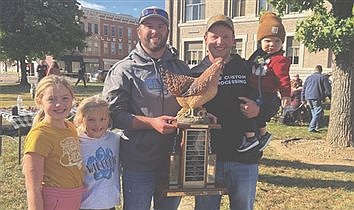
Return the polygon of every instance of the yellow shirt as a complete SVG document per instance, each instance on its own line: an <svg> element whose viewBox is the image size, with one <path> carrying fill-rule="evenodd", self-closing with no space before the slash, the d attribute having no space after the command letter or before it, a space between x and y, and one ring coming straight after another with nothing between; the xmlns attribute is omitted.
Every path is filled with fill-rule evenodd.
<svg viewBox="0 0 354 210"><path fill-rule="evenodd" d="M29 132L26 138L24 153L32 152L37 153L45 157L44 170L43 185L48 187L73 188L81 187L83 184L83 176L82 159L80 153L80 148L79 139L74 125L70 122L66 121L67 128L62 129L53 127L45 122L41 122Z"/></svg>

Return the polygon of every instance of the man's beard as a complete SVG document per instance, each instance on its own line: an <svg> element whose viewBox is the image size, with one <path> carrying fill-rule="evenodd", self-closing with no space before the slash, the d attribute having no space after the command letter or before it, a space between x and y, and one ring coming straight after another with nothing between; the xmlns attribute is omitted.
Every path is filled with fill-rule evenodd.
<svg viewBox="0 0 354 210"><path fill-rule="evenodd" d="M149 41L151 40L147 38L145 39L145 43L147 43L147 46L146 46L150 51L155 52L159 51L165 47L166 46L167 38L168 37L164 38L162 37L158 43L156 44L155 44Z"/></svg>

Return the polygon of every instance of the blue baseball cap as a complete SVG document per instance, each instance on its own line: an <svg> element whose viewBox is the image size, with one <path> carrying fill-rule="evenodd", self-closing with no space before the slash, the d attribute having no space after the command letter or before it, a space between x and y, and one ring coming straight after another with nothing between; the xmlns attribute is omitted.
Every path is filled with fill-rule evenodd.
<svg viewBox="0 0 354 210"><path fill-rule="evenodd" d="M161 19L168 27L169 25L169 17L167 12L163 9L159 8L155 6L150 6L152 7L148 7L142 10L141 13L139 20L139 24L140 24L145 20L152 17L156 17Z"/></svg>

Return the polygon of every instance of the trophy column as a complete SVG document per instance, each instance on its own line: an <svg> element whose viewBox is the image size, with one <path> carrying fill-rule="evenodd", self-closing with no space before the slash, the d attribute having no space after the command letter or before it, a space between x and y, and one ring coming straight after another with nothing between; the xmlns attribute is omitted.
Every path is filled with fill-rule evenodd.
<svg viewBox="0 0 354 210"><path fill-rule="evenodd" d="M178 150L174 150L169 157L169 181L163 185L161 190L164 195L169 196L201 195L213 195L218 194L222 195L227 193L227 189L215 181L216 163L216 154L212 154L210 143L210 129L219 129L221 128L219 124L187 124L177 123L177 126L182 135L181 143L177 142L175 146L181 148Z"/></svg>

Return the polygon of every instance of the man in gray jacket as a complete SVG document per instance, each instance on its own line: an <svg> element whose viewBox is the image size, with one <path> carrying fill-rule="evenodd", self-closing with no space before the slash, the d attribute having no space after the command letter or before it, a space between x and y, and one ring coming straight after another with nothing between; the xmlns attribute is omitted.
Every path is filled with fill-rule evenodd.
<svg viewBox="0 0 354 210"><path fill-rule="evenodd" d="M171 95L163 85L162 77L160 72L161 68L167 69L177 74L189 74L189 68L184 62L179 60L175 49L166 44L169 31L169 21L167 11L154 7L149 7L142 10L137 30L139 41L135 49L124 59L116 63L110 70L104 84L103 95L110 103L111 116L113 121L113 127L123 129L128 140L121 142L120 153L123 169L122 175L124 206L124 210L149 210L152 196L154 200L154 209L166 209L170 210L177 209L180 201L180 197L164 197L159 195L158 190L159 181L167 178L167 163L169 150L173 145L173 141L176 134L176 126L171 124L180 108L175 97Z"/></svg>
<svg viewBox="0 0 354 210"><path fill-rule="evenodd" d="M331 86L328 77L322 74L322 65L316 65L314 73L307 77L304 83L302 91L301 96L303 103L307 103L310 108L312 117L308 128L309 132L318 132L319 124L322 117L323 113L322 101L327 97L331 98Z"/></svg>

